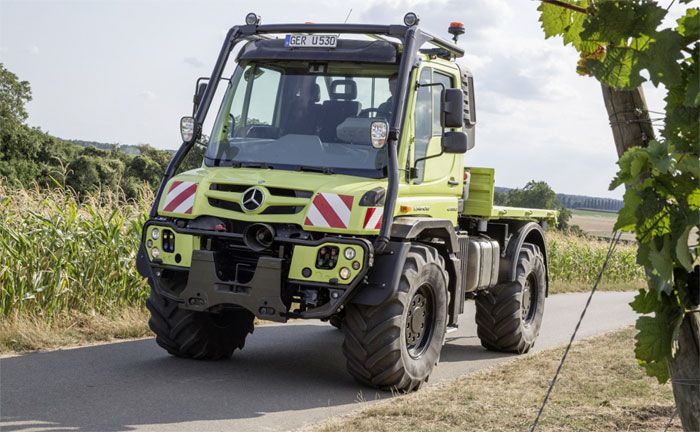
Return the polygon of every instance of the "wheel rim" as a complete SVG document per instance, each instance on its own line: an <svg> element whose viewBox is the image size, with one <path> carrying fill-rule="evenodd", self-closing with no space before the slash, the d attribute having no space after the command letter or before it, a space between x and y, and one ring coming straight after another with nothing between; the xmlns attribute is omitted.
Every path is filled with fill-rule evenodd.
<svg viewBox="0 0 700 432"><path fill-rule="evenodd" d="M538 287L536 278L534 274L530 274L526 279L522 290L521 309L521 315L525 325L529 325L534 318L536 312L537 306Z"/></svg>
<svg viewBox="0 0 700 432"><path fill-rule="evenodd" d="M406 320L405 339L408 352L411 357L415 359L420 358L426 351L430 343L434 329L434 301L431 288L427 285L423 285L416 291L408 305L408 312Z"/></svg>

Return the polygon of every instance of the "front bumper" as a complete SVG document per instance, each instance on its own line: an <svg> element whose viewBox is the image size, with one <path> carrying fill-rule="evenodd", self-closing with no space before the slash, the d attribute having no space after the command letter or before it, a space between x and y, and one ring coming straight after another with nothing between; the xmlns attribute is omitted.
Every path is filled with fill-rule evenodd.
<svg viewBox="0 0 700 432"><path fill-rule="evenodd" d="M149 279L152 289L160 295L178 303L179 307L197 311L206 311L221 305L234 305L245 308L261 319L283 322L290 318L327 318L340 311L349 298L364 281L367 273L373 262L373 246L365 238L327 237L317 240L309 240L275 236L274 247L279 250L278 254L257 254L252 251L245 251L255 261L254 273L243 278L238 277L239 272L236 267L232 277L226 277L227 271L221 271L225 261L219 251L194 247L188 260L189 268L166 263L161 259L153 259L146 249L146 234L150 225L166 228L187 239L217 239L242 241L242 234L179 227L173 221L151 220L144 225L143 236L137 259L137 268L142 275ZM289 279L291 259L285 256L282 248L291 248L292 253L294 246L317 247L325 244L348 245L361 250L361 267L348 284L341 284L337 279L326 282L295 280ZM291 311L290 297L282 294L293 286L327 290L328 301L315 307L298 312ZM165 281L165 277L176 273L187 279L177 290Z"/></svg>

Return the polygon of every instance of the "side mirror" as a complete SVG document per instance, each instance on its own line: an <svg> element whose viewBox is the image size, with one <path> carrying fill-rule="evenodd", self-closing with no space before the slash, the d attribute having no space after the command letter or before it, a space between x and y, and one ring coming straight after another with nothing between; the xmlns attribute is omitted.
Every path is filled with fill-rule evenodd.
<svg viewBox="0 0 700 432"><path fill-rule="evenodd" d="M201 102L205 92L207 88L207 83L205 82L199 82L199 79L198 82L196 92L193 97L193 115L195 114Z"/></svg>
<svg viewBox="0 0 700 432"><path fill-rule="evenodd" d="M444 132L441 143L443 152L450 154L461 154L466 153L466 151L470 149L466 132Z"/></svg>
<svg viewBox="0 0 700 432"><path fill-rule="evenodd" d="M463 126L464 104L464 97L461 89L448 88L450 89L444 89L441 93L441 114L442 127L447 128L460 128Z"/></svg>
<svg viewBox="0 0 700 432"><path fill-rule="evenodd" d="M192 142L195 138L195 134L196 124L194 117L182 117L180 123L181 135L183 142L188 143Z"/></svg>

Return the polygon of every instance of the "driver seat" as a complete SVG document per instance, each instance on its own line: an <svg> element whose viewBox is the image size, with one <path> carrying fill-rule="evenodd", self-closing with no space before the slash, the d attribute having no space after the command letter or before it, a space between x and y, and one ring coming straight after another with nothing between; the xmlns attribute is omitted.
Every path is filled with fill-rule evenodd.
<svg viewBox="0 0 700 432"><path fill-rule="evenodd" d="M355 81L348 79L340 79L331 82L329 94L329 100L323 102L321 109L321 113L319 127L319 138L324 142L338 142L337 132L337 128L346 118L357 116L361 108L360 102L356 101L357 95L357 86Z"/></svg>

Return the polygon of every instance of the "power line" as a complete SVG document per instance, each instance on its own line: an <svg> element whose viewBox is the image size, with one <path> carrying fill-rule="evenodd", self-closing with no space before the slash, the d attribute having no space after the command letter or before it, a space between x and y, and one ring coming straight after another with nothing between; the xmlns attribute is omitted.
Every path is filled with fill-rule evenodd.
<svg viewBox="0 0 700 432"><path fill-rule="evenodd" d="M610 245L600 271L590 293L590 294L578 321L568 344L561 359L557 369L538 411L537 415L530 428L529 432L534 432L539 422L541 416L548 401L555 384L562 369L565 361L588 308L600 282L607 266L608 262L614 251L621 237L621 232L616 232L614 231L611 238Z"/></svg>

